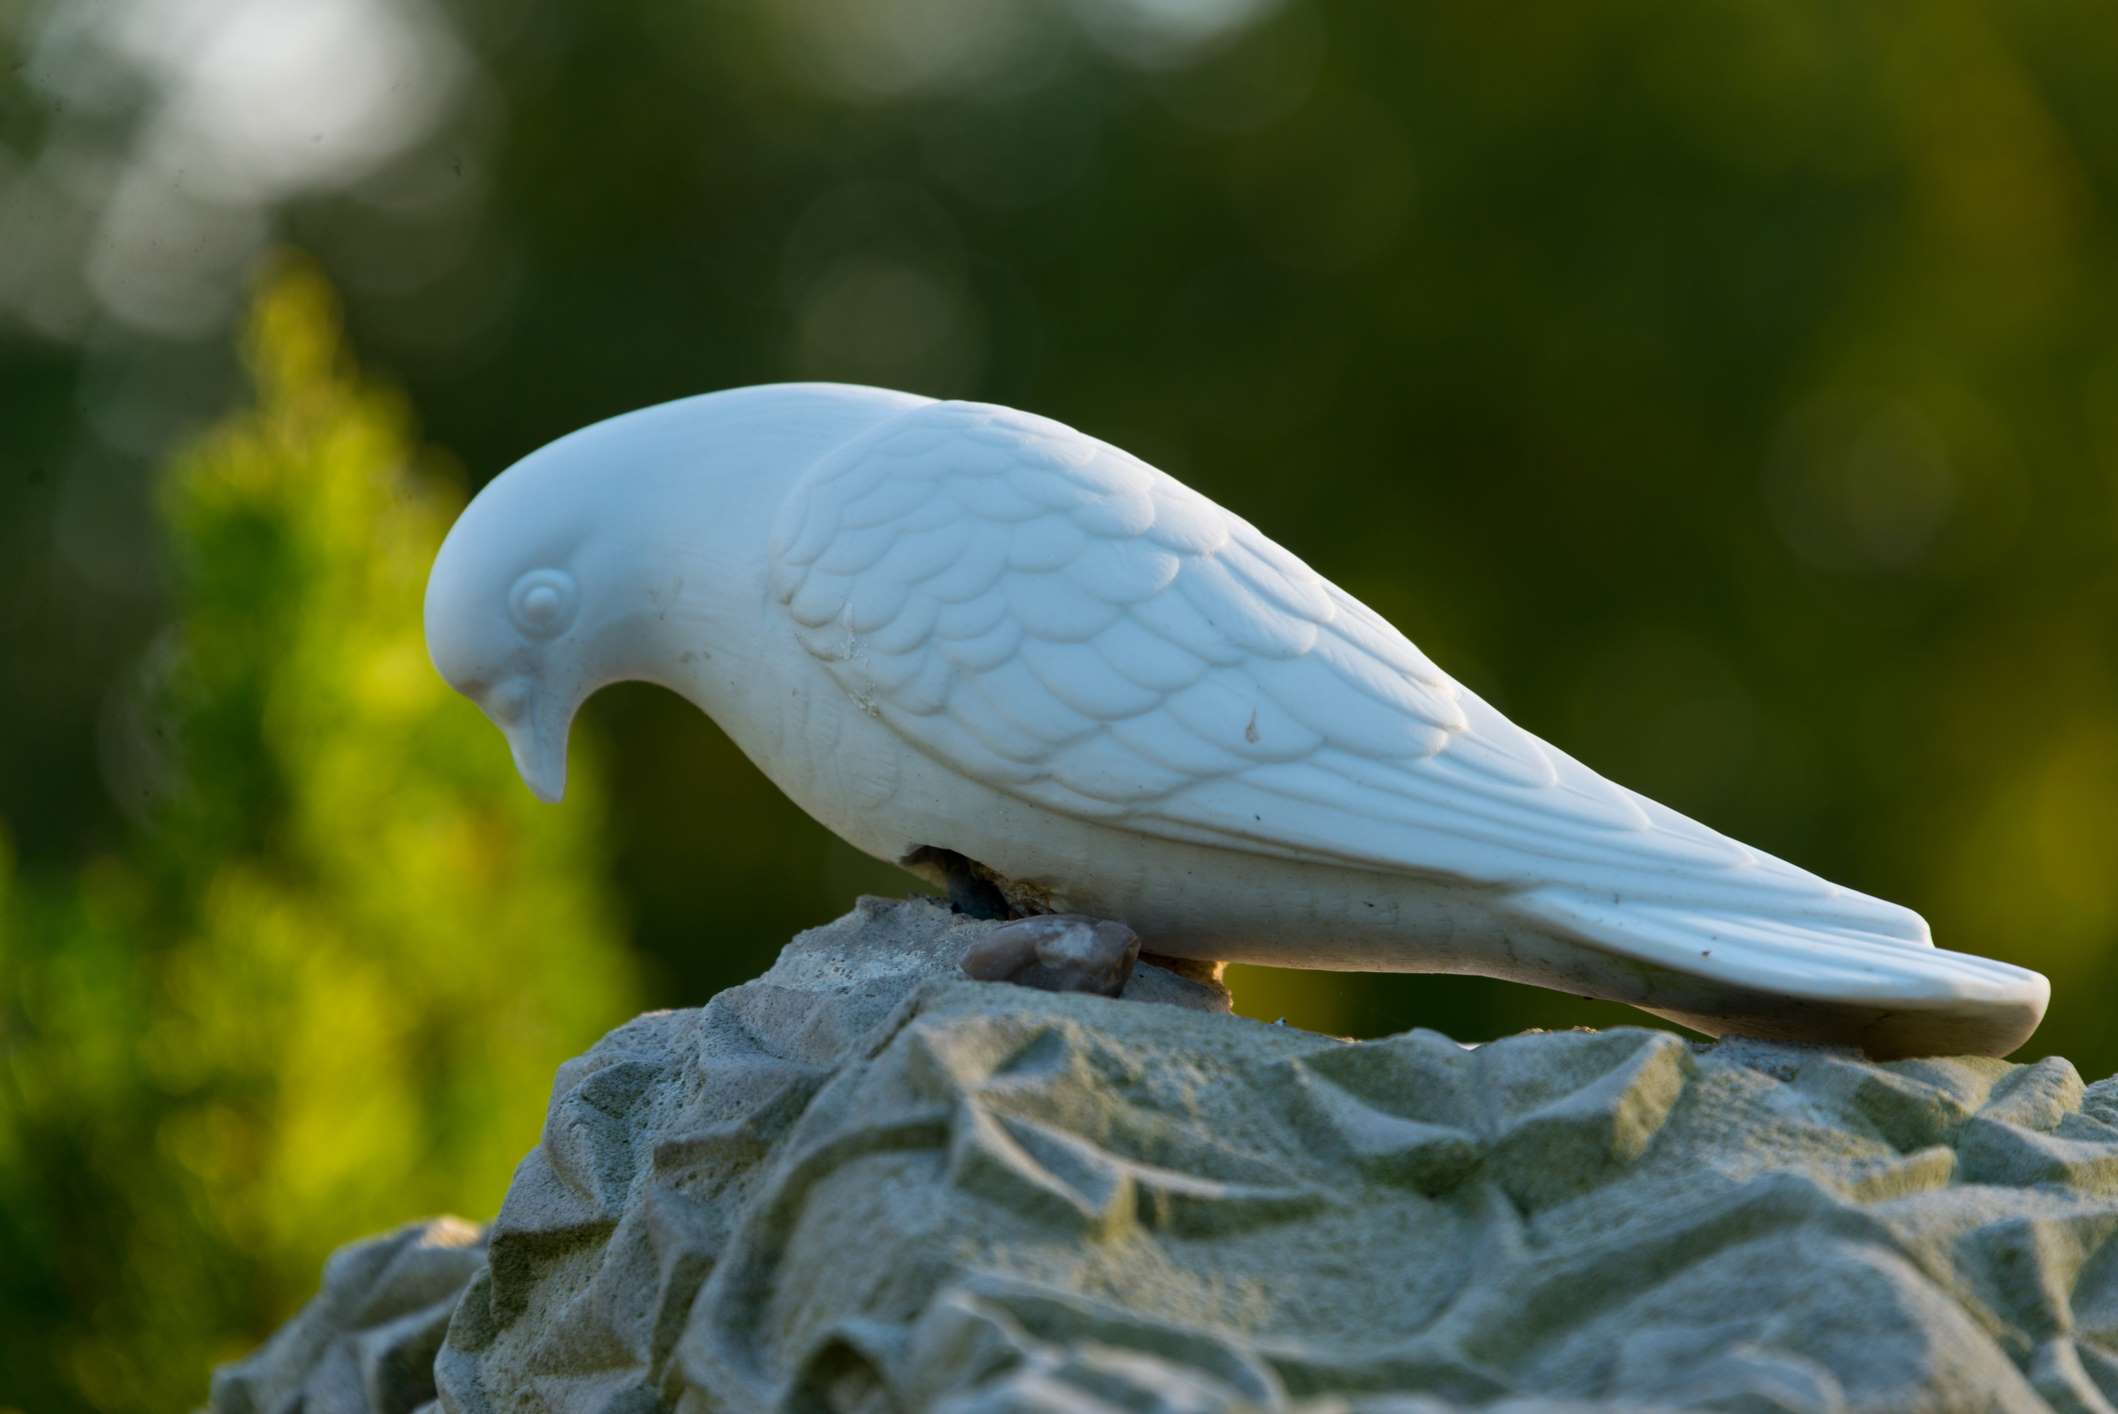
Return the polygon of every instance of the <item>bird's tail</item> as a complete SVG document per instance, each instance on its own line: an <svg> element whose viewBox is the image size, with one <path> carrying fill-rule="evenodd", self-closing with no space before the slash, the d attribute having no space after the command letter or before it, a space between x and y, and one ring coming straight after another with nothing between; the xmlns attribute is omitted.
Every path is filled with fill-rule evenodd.
<svg viewBox="0 0 2118 1414"><path fill-rule="evenodd" d="M1932 947L1894 918L1787 919L1667 903L1619 903L1571 889L1544 888L1515 896L1515 908L1549 933L1634 965L1638 994L1622 1000L1711 1035L1734 1034L1857 1045L1872 1055L1963 1054L2005 1055L2025 1042L2043 1018L2051 989L2045 976L2007 963ZM1917 923L1917 915L1887 906Z"/></svg>

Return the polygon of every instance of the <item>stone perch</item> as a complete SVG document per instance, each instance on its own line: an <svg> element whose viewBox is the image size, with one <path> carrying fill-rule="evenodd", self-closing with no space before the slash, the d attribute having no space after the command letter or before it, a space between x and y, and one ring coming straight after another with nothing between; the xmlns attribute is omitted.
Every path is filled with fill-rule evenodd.
<svg viewBox="0 0 2118 1414"><path fill-rule="evenodd" d="M1121 999L967 979L960 960L995 928L923 901L864 900L849 916L796 938L768 973L695 1009L642 1016L560 1069L545 1130L487 1234L446 1220L346 1248L326 1266L323 1293L258 1352L214 1379L215 1411L952 1411L1438 1411L1456 1409L2112 1410L2118 1378L2118 1079L2087 1086L2064 1060L1937 1059L1871 1063L1848 1051L1752 1041L1696 1042L1653 1030L1523 1034L1469 1049L1428 1030L1358 1044L1231 1016L1219 985L1138 963Z"/></svg>

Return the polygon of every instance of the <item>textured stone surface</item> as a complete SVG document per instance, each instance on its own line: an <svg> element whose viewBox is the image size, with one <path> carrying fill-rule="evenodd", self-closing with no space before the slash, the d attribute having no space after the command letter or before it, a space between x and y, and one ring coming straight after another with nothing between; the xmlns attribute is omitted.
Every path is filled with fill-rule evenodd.
<svg viewBox="0 0 2118 1414"><path fill-rule="evenodd" d="M434 1399L434 1359L461 1293L484 1262L484 1232L475 1225L452 1218L409 1226L340 1250L326 1263L321 1293L253 1356L217 1372L212 1385L211 1408L243 1414L302 1411L306 1414L363 1414L372 1410L412 1410Z"/></svg>
<svg viewBox="0 0 2118 1414"><path fill-rule="evenodd" d="M796 940L769 974L696 1010L640 1017L561 1070L543 1142L524 1162L458 1305L434 1370L446 1410L1442 1410L1456 1407L2109 1410L2118 1376L2118 1081L2086 1087L2064 1060L1866 1062L1841 1052L1737 1041L1709 1046L1648 1030L1521 1035L1469 1050L1427 1030L1358 1045L1220 1014L1217 989L1143 968L1123 999L1041 992L950 975L983 928L922 904L865 902L855 915ZM351 1377L375 1329L340 1257L316 1306L215 1387L217 1409L404 1410L425 1396L414 1383Z"/></svg>

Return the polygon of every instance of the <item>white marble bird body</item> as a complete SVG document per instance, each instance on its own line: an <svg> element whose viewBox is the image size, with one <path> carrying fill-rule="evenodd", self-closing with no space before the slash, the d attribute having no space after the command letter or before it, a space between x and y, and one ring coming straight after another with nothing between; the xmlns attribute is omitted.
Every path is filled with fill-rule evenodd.
<svg viewBox="0 0 2118 1414"><path fill-rule="evenodd" d="M2041 1020L2049 985L2034 971L1932 947L1922 918L1741 845L1604 778L1505 720L1382 619L1241 519L1129 454L1052 421L1003 408L839 385L794 384L732 390L653 407L586 428L537 451L493 481L464 513L436 559L425 616L435 665L502 727L528 784L549 800L563 791L567 729L582 700L603 684L640 678L673 689L703 710L807 813L868 854L932 875L943 850L973 862L1017 906L1123 919L1156 954L1314 968L1478 973L1623 1001L1703 1030L1852 1042L1877 1053L2011 1051Z"/></svg>

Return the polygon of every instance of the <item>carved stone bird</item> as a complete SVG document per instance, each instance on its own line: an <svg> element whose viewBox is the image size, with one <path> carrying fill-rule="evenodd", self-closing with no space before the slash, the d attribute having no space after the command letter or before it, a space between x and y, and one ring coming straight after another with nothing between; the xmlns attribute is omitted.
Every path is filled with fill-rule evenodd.
<svg viewBox="0 0 2118 1414"><path fill-rule="evenodd" d="M796 384L739 389L660 405L590 426L536 451L486 486L447 536L427 586L426 631L435 666L502 728L529 787L549 801L562 795L569 724L587 695L623 679L663 684L701 708L792 800L857 848L1015 913L1070 912L1126 922L1157 955L1328 969L1475 973L1621 1001L1702 1031L1852 1043L1877 1054L2011 1051L2033 1032L2049 999L2046 978L2013 965L1934 948L1922 918L1749 848L1608 780L1509 722L1365 606L1242 519L1126 452L1053 421L1005 408L851 386Z"/></svg>

